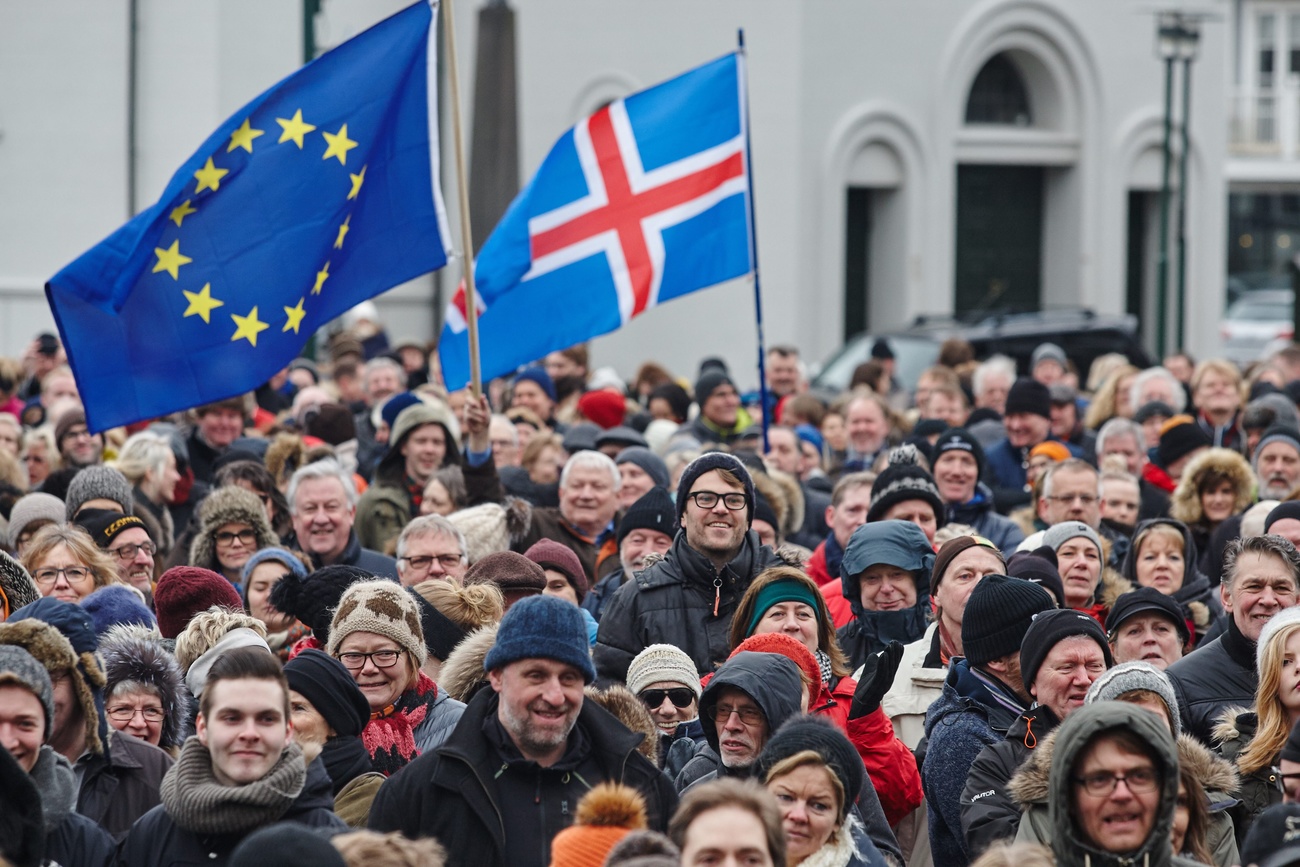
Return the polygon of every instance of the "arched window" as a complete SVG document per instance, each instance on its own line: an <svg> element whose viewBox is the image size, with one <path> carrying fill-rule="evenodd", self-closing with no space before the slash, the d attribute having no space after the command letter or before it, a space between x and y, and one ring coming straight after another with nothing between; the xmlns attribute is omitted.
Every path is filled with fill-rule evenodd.
<svg viewBox="0 0 1300 867"><path fill-rule="evenodd" d="M966 124L990 124L1026 127L1031 126L1033 121L1027 90L1020 72L1012 61L1003 52L991 58L980 71L973 82L966 106L965 119Z"/></svg>

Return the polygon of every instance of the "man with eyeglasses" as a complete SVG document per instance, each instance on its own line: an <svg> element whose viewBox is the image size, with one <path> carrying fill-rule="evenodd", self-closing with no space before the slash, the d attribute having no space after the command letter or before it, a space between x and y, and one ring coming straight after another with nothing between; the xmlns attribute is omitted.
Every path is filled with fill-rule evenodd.
<svg viewBox="0 0 1300 867"><path fill-rule="evenodd" d="M1042 480L1042 492L1037 504L1038 519L1042 526L1049 527L1068 521L1082 522L1111 542L1111 554L1106 563L1113 568L1119 568L1128 549L1129 537L1120 530L1103 524L1101 518L1101 477L1096 467L1082 459L1070 458L1058 463L1049 463Z"/></svg>
<svg viewBox="0 0 1300 867"><path fill-rule="evenodd" d="M146 529L144 522L136 516L95 509L84 509L77 514L76 523L85 529L98 546L110 554L120 580L137 588L148 596L152 591L154 576L154 555L157 550Z"/></svg>
<svg viewBox="0 0 1300 867"><path fill-rule="evenodd" d="M680 528L666 556L623 584L608 602L601 619L593 655L598 670L605 679L623 682L632 659L649 644L664 643L679 647L689 655L700 673L711 671L730 654L729 630L733 613L753 578L765 569L782 562L770 548L761 545L751 526L755 503L754 485L748 470L734 455L710 452L689 463L681 474L675 505Z"/></svg>
<svg viewBox="0 0 1300 867"><path fill-rule="evenodd" d="M466 541L460 530L444 517L437 515L425 515L414 519L404 527L398 538L396 548L399 581L404 586L414 586L428 579L443 579L458 585L462 583L468 566Z"/></svg>

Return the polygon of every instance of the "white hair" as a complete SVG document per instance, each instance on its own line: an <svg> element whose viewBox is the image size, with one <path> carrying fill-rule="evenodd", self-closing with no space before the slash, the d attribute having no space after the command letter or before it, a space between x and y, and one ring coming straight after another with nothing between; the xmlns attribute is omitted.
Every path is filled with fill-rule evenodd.
<svg viewBox="0 0 1300 867"><path fill-rule="evenodd" d="M400 559L405 556L408 543L417 538L445 536L454 540L459 547L462 562L467 562L467 543L463 533L445 517L435 514L417 516L405 526L398 537L396 545L396 558Z"/></svg>
<svg viewBox="0 0 1300 867"><path fill-rule="evenodd" d="M493 414L490 418L489 432L492 432L492 426L496 426L508 436L513 446L518 446L518 431L514 423L509 417L502 414Z"/></svg>
<svg viewBox="0 0 1300 867"><path fill-rule="evenodd" d="M1117 416L1105 422L1098 431L1095 443L1095 452L1100 456L1104 454L1106 442L1114 438L1127 436L1133 438L1139 450L1145 451L1145 440L1143 430L1138 423L1128 418Z"/></svg>
<svg viewBox="0 0 1300 867"><path fill-rule="evenodd" d="M342 485L345 497L350 507L355 507L358 499L356 488L349 473L334 458L326 458L306 465L296 470L290 479L286 494L291 512L296 513L296 493L301 483L306 480L336 478Z"/></svg>
<svg viewBox="0 0 1300 867"><path fill-rule="evenodd" d="M590 450L582 450L571 456L564 466L560 476L559 485L561 489L566 488L571 469L579 467L605 470L610 475L614 492L618 491L621 487L621 474L613 460L601 452Z"/></svg>
<svg viewBox="0 0 1300 867"><path fill-rule="evenodd" d="M983 394L985 383L990 375L1003 374L1012 384L1016 377L1016 369L1015 362L1007 356L998 354L990 357L980 364L973 373L972 382L973 391L977 396Z"/></svg>
<svg viewBox="0 0 1300 867"><path fill-rule="evenodd" d="M140 431L127 439L114 465L133 485L143 480L147 472L152 471L159 477L165 472L168 457L172 452L169 438L151 431Z"/></svg>
<svg viewBox="0 0 1300 867"><path fill-rule="evenodd" d="M1173 400L1170 405L1175 414L1183 412L1186 404L1186 394L1182 385L1170 371L1161 366L1155 366L1142 371L1136 376L1130 386L1129 394L1131 407L1136 411L1141 405L1139 395L1146 384L1156 379L1165 379L1169 385Z"/></svg>
<svg viewBox="0 0 1300 867"><path fill-rule="evenodd" d="M379 369L391 369L396 373L400 384L403 389L406 387L408 379L405 369L396 361L387 357L380 356L367 361L364 368L365 374L363 381L368 389L369 374Z"/></svg>

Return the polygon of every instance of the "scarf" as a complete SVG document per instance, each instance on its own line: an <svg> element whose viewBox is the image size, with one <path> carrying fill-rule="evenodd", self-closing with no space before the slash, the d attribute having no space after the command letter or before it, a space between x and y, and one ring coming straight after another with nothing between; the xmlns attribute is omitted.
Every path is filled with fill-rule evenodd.
<svg viewBox="0 0 1300 867"><path fill-rule="evenodd" d="M289 629L267 635L267 642L269 647L282 663L290 660L292 650L299 641L310 634L310 629L300 622L296 621Z"/></svg>
<svg viewBox="0 0 1300 867"><path fill-rule="evenodd" d="M862 861L864 857L856 848L853 841L855 826L861 826L856 816L850 813L845 820L822 847L801 862L799 867L846 867L851 864Z"/></svg>
<svg viewBox="0 0 1300 867"><path fill-rule="evenodd" d="M306 779L306 770L301 749L296 743L289 743L276 763L264 777L246 785L226 786L216 780L209 750L193 735L186 741L176 762L164 777L160 789L160 800L167 813L180 828L193 834L206 835L246 834L262 826L276 822L286 813L303 790Z"/></svg>
<svg viewBox="0 0 1300 867"><path fill-rule="evenodd" d="M832 670L832 661L828 654L819 648L814 654L818 664L822 682L827 685L828 692L834 678L834 674Z"/></svg>
<svg viewBox="0 0 1300 867"><path fill-rule="evenodd" d="M70 762L48 745L42 745L37 760L29 774L40 796L44 831L47 835L54 830L74 811L78 795L78 783Z"/></svg>
<svg viewBox="0 0 1300 867"><path fill-rule="evenodd" d="M955 645L952 636L941 619L938 619L937 634L940 653L940 661L943 667L947 667L950 660L954 655L963 655L958 653L954 653Z"/></svg>
<svg viewBox="0 0 1300 867"><path fill-rule="evenodd" d="M402 692L396 703L373 715L360 736L372 759L374 770L390 776L421 754L415 739L415 731L429 716L439 696L439 691L434 681L421 671L415 686Z"/></svg>
<svg viewBox="0 0 1300 867"><path fill-rule="evenodd" d="M373 770L372 760L365 746L359 737L337 736L326 740L321 752L320 757L331 780L333 792L335 796L355 778Z"/></svg>

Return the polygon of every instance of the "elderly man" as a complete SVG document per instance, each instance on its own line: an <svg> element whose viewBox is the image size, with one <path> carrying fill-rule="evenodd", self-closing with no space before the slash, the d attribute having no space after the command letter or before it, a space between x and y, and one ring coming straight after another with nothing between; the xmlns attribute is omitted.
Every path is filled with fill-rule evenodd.
<svg viewBox="0 0 1300 867"><path fill-rule="evenodd" d="M779 345L768 348L766 360L766 372L769 390L774 397L780 398L806 391L808 386L798 348L790 345Z"/></svg>
<svg viewBox="0 0 1300 867"><path fill-rule="evenodd" d="M662 556L669 551L678 528L674 505L668 491L655 486L630 506L619 521L617 539L621 569L610 573L599 581L584 597L581 604L596 620L600 620L609 601L620 586L633 579L646 565L646 558L651 554Z"/></svg>
<svg viewBox="0 0 1300 867"><path fill-rule="evenodd" d="M645 799L649 827L662 832L677 803L666 777L636 750L642 736L632 733L594 702L584 701L583 687L594 679L583 618L577 607L555 597L537 596L516 602L501 621L495 641L483 664L491 687L475 695L445 744L419 757L379 789L368 822L374 831L398 831L412 838L434 836L447 848L449 867L550 863L550 840L573 819L573 806L588 789L603 781L619 782L637 789Z"/></svg>
<svg viewBox="0 0 1300 867"><path fill-rule="evenodd" d="M367 361L364 368L364 408L355 414L354 419L358 442L358 465L368 479L385 451L384 443L378 442L376 423L371 411L383 406L390 398L406 390L408 378L405 370L400 363L391 358L380 356Z"/></svg>
<svg viewBox="0 0 1300 867"><path fill-rule="evenodd" d="M152 591L154 559L157 548L147 531L146 526L140 518L107 510L83 508L78 514L76 523L86 530L98 547L113 555L112 559L119 579L146 594Z"/></svg>
<svg viewBox="0 0 1300 867"><path fill-rule="evenodd" d="M429 579L443 579L456 584L462 583L468 567L467 546L463 533L446 518L438 515L425 515L414 519L404 527L396 542L398 581L405 586L413 586Z"/></svg>
<svg viewBox="0 0 1300 867"><path fill-rule="evenodd" d="M1144 470L1148 460L1143 432L1140 425L1130 419L1116 417L1103 424L1098 432L1095 447L1099 466L1107 457L1116 456L1124 460L1126 471L1139 479L1140 501L1139 521L1167 515L1169 505L1169 494L1144 477Z"/></svg>
<svg viewBox="0 0 1300 867"><path fill-rule="evenodd" d="M1146 662L1163 671L1183 657L1185 648L1190 639L1189 628L1177 601L1153 587L1142 587L1119 596L1107 618L1108 639L1117 664L1133 661Z"/></svg>
<svg viewBox="0 0 1300 867"><path fill-rule="evenodd" d="M1253 704L1258 682L1256 663L1256 643L1265 623L1280 610L1295 606L1300 588L1300 552L1288 541L1279 536L1265 535L1234 540L1226 550L1220 592L1227 619L1223 634L1200 647L1166 670L1177 694L1185 730L1207 744L1211 744L1212 730L1224 709L1236 705L1248 707Z"/></svg>
<svg viewBox="0 0 1300 867"><path fill-rule="evenodd" d="M876 395L868 393L855 396L845 409L845 420L848 436L848 443L845 466L848 471L870 470L879 454L886 449L890 426L889 408L884 399Z"/></svg>
<svg viewBox="0 0 1300 867"><path fill-rule="evenodd" d="M512 544L512 550L522 554L540 539L549 538L562 544L574 551L582 565L590 586L620 567L616 553L616 529L615 518L618 511L621 474L612 459L597 451L586 450L572 456L561 471L559 486L559 507L534 507L529 522L519 539Z"/></svg>
<svg viewBox="0 0 1300 867"><path fill-rule="evenodd" d="M630 661L649 644L671 643L689 654L700 673L711 671L729 656L731 617L750 583L762 570L781 562L770 548L761 545L751 526L755 508L754 483L745 466L731 454L708 453L691 462L681 473L675 507L681 529L664 559L647 568L616 591L601 620L594 655L597 667L604 678L623 682Z"/></svg>
<svg viewBox="0 0 1300 867"><path fill-rule="evenodd" d="M1182 413L1186 406L1187 395L1180 381L1167 369L1158 366L1144 370L1135 377L1130 387L1130 406L1136 409L1152 402L1160 402L1170 407L1175 414Z"/></svg>
<svg viewBox="0 0 1300 867"><path fill-rule="evenodd" d="M1286 500L1300 482L1300 431L1276 425L1264 431L1255 450L1252 463L1258 482L1259 499Z"/></svg>
<svg viewBox="0 0 1300 867"><path fill-rule="evenodd" d="M354 530L357 496L351 477L333 458L307 464L296 471L290 479L287 494L297 546L311 561L316 569L331 565L354 565L376 576L396 579L398 574L396 560L377 551L363 548Z"/></svg>

